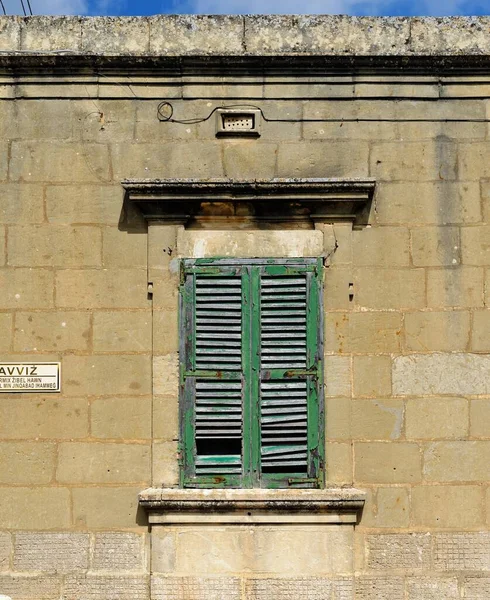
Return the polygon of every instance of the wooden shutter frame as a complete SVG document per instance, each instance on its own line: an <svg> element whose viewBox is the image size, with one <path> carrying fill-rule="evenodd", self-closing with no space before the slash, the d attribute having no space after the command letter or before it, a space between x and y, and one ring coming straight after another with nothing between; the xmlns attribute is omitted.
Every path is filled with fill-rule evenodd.
<svg viewBox="0 0 490 600"><path fill-rule="evenodd" d="M217 259L186 259L181 261L180 326L180 434L181 486L210 488L217 487L261 487L276 488L299 487L323 487L325 459L323 377L323 259L306 258L302 259ZM193 418L195 397L192 382L196 380L189 373L194 370L193 326L194 294L188 275L201 273L218 276L239 271L242 276L242 336L249 351L242 353L242 371L243 375L242 390L243 398L250 398L249 402L243 401L243 431L242 435L243 455L243 476L226 474L207 476L195 476L194 465L195 446ZM260 372L252 377L250 372L261 367L255 354L260 352L260 335L253 323L257 323L257 312L260 304L260 271L254 266L273 274L282 272L289 274L311 272L307 305L307 368L303 374L308 383L308 412L307 427L309 466L308 477L286 474L260 473L260 426L259 389L250 389L254 385L260 387ZM247 298L247 288L252 296ZM228 378L224 371L223 378Z"/></svg>

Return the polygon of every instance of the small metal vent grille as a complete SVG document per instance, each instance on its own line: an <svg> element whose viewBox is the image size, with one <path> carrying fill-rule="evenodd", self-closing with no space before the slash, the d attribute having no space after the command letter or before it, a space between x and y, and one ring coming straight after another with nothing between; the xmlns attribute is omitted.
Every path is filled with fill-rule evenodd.
<svg viewBox="0 0 490 600"><path fill-rule="evenodd" d="M236 115L232 115L222 114L223 129L226 131L244 131L253 129L254 125L254 116L249 114Z"/></svg>
<svg viewBox="0 0 490 600"><path fill-rule="evenodd" d="M258 125L260 118L260 111L252 109L248 110L219 109L217 112L217 136L238 136L259 137Z"/></svg>

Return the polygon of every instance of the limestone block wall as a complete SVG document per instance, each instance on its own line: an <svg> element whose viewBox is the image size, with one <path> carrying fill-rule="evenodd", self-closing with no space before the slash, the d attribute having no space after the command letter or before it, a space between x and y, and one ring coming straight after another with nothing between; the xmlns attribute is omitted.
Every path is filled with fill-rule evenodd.
<svg viewBox="0 0 490 600"><path fill-rule="evenodd" d="M0 394L0 592L16 600L155 600L301 598L340 600L430 600L434 598L485 600L490 594L490 158L488 76L468 70L456 74L382 71L284 75L279 72L183 75L178 70L138 69L129 62L120 70L85 68L74 72L30 66L14 76L6 61L33 51L44 53L71 48L78 58L97 49L112 55L247 54L327 53L436 55L488 53L487 19L471 21L312 19L310 37L290 18L233 18L222 20L0 19L0 252L0 361L62 361L61 394ZM251 542L240 525L203 532L196 527L179 534L160 525L150 528L136 496L145 486L178 486L178 259L183 256L291 251L279 238L250 228L238 244L237 232L150 225L124 200L122 178L170 178L373 177L377 191L365 224L353 228L350 220L323 225L325 255L326 477L328 486L356 486L369 494L358 526L339 526L347 555L329 560L337 526L325 525L319 537L307 528L289 532L316 552L312 569L288 569L282 537L259 528L253 532L263 561L251 570L239 561ZM214 119L184 124L158 121L157 107L164 98L173 104L175 119L205 118L216 107L242 103L258 105L268 118L296 122L261 121L259 139L216 139ZM306 256L318 252L313 242L302 251ZM233 552L235 562L220 562Z"/></svg>

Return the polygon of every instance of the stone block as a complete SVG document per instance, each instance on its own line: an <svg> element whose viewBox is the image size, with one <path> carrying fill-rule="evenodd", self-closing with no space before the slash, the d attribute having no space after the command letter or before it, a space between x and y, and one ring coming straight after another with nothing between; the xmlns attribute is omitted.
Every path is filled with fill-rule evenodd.
<svg viewBox="0 0 490 600"><path fill-rule="evenodd" d="M118 225L123 205L124 194L120 186L104 185L100 182L99 185L77 185L57 186L47 185L46 190L46 212L49 223L62 224L105 224ZM37 206L30 210L26 210L26 216L35 210ZM34 185L26 189L37 189ZM16 207L16 212L20 211L20 207ZM10 184L11 189L16 184Z"/></svg>
<svg viewBox="0 0 490 600"><path fill-rule="evenodd" d="M12 550L12 545L11 534L2 532L0 535L0 572L6 571L10 571L10 561Z"/></svg>
<svg viewBox="0 0 490 600"><path fill-rule="evenodd" d="M377 185L376 202L376 221L381 224L426 225L438 225L468 223L476 223L481 221L480 191L478 182L450 182L444 181L412 182L408 186L406 182L392 182L386 181ZM427 110L427 102L424 102L424 110Z"/></svg>
<svg viewBox="0 0 490 600"><path fill-rule="evenodd" d="M456 533L441 533L434 535L433 556L434 569L438 571L477 571L479 572L490 571L490 532L458 532Z"/></svg>
<svg viewBox="0 0 490 600"><path fill-rule="evenodd" d="M475 482L487 480L490 461L490 441L473 441L465 440L459 441L435 442L427 446L424 453L424 464L423 471L425 480L435 482Z"/></svg>
<svg viewBox="0 0 490 600"><path fill-rule="evenodd" d="M354 270L354 289L356 305L364 308L381 309L399 309L421 308L425 306L425 274L424 269L378 269L368 267Z"/></svg>
<svg viewBox="0 0 490 600"><path fill-rule="evenodd" d="M427 273L427 290L428 306L433 308L444 307L482 307L484 302L484 295L483 270L476 267L455 267L457 268L435 269L429 269Z"/></svg>
<svg viewBox="0 0 490 600"><path fill-rule="evenodd" d="M481 200L483 207L483 221L488 224L490 221L490 182L482 180L480 183L481 189Z"/></svg>
<svg viewBox="0 0 490 600"><path fill-rule="evenodd" d="M92 529L112 529L123 528L136 529L141 524L144 530L148 529L138 513L138 495L141 490L141 486L131 487L112 487L90 487L74 488L72 492L73 498L73 516L74 524L78 527Z"/></svg>
<svg viewBox="0 0 490 600"><path fill-rule="evenodd" d="M409 246L409 229L400 227L372 227L353 231L353 261L356 266L397 267L409 266L410 257Z"/></svg>
<svg viewBox="0 0 490 600"><path fill-rule="evenodd" d="M325 356L325 393L329 396L351 396L351 358L347 356Z"/></svg>
<svg viewBox="0 0 490 600"><path fill-rule="evenodd" d="M38 309L49 308L53 306L54 286L54 279L52 271L37 269L16 269L6 268L0 270L0 288L2 291L0 298L0 309L25 309L29 308Z"/></svg>
<svg viewBox="0 0 490 600"><path fill-rule="evenodd" d="M103 532L95 534L94 546L91 564L91 570L120 571L145 571L147 565L145 536L133 533L113 532Z"/></svg>
<svg viewBox="0 0 490 600"><path fill-rule="evenodd" d="M463 581L464 596L465 600L480 600L489 597L490 593L490 577L466 577Z"/></svg>
<svg viewBox="0 0 490 600"><path fill-rule="evenodd" d="M56 487L1 487L0 492L0 527L4 529L36 530L65 529L69 528L71 523L70 514L71 509L70 494L68 488ZM3 593L5 588L1 588Z"/></svg>
<svg viewBox="0 0 490 600"><path fill-rule="evenodd" d="M203 54L209 55L240 54L243 50L243 18L239 16L221 15L202 15L196 16L192 15L162 15L150 18L150 54L162 55Z"/></svg>
<svg viewBox="0 0 490 600"><path fill-rule="evenodd" d="M326 440L351 440L351 408L352 402L350 398L326 398Z"/></svg>
<svg viewBox="0 0 490 600"><path fill-rule="evenodd" d="M405 432L407 439L450 439L465 438L468 434L469 409L467 400L462 398L443 397L445 398L411 399L406 400L405 417Z"/></svg>
<svg viewBox="0 0 490 600"><path fill-rule="evenodd" d="M412 511L411 522L413 526L421 527L462 529L479 527L483 524L482 505L482 489L478 486L466 486L462 485L452 486L444 486L431 485L427 486L417 486L412 489L411 504Z"/></svg>
<svg viewBox="0 0 490 600"><path fill-rule="evenodd" d="M174 271L178 271L178 265L173 257L177 252L177 241L178 231L183 232L183 225L168 224L164 222L158 222L154 221L149 223L148 228L148 265L149 269L156 270L161 269L164 274L169 274Z"/></svg>
<svg viewBox="0 0 490 600"><path fill-rule="evenodd" d="M153 437L156 439L161 439L166 441L177 440L179 436L179 408L178 395L173 396L153 396Z"/></svg>
<svg viewBox="0 0 490 600"><path fill-rule="evenodd" d="M328 485L351 485L353 480L353 456L351 443L334 443L328 442L325 449L326 459L326 480Z"/></svg>
<svg viewBox="0 0 490 600"><path fill-rule="evenodd" d="M124 20L116 17L93 17L91 18L81 19L82 37L81 48L84 53L125 54L147 54L149 51L149 45L150 29L148 20L131 17Z"/></svg>
<svg viewBox="0 0 490 600"><path fill-rule="evenodd" d="M457 353L451 354L441 354L424 355L420 354L395 358L393 362L393 394L398 395L429 395L448 394L469 395L488 394L490 389L490 357L481 355Z"/></svg>
<svg viewBox="0 0 490 600"><path fill-rule="evenodd" d="M12 141L11 148L10 169L9 173L11 181L28 182L72 183L106 183L110 182L109 173L110 164L108 146L100 144L66 143L55 141Z"/></svg>
<svg viewBox="0 0 490 600"><path fill-rule="evenodd" d="M2 332L2 336L0 338L0 351L7 351L11 350L13 335L13 319L14 315L7 313L0 313L0 331Z"/></svg>
<svg viewBox="0 0 490 600"><path fill-rule="evenodd" d="M204 141L189 141L184 140L164 143L114 143L111 148L114 173L114 180L121 180L127 178L159 178L170 177L183 178L187 177L196 178L223 177L223 169L220 144L215 140Z"/></svg>
<svg viewBox="0 0 490 600"><path fill-rule="evenodd" d="M416 54L424 48L430 47L434 55L441 54L447 54L451 47L456 43L459 51L470 54L482 52L482 49L487 47L488 41L486 34L486 19L480 22L474 19L469 20L457 19L449 21L443 17L436 20L421 18L411 19L412 33L415 37L411 40L411 48Z"/></svg>
<svg viewBox="0 0 490 600"><path fill-rule="evenodd" d="M368 142L356 140L357 141L334 141L328 144L321 141L312 141L308 143L284 143L279 146L277 162L277 177L343 177L347 178L366 177L368 173Z"/></svg>
<svg viewBox="0 0 490 600"><path fill-rule="evenodd" d="M304 139L321 140L328 142L332 140L351 140L356 139L376 142L380 140L391 140L396 137L396 127L394 123L373 121L369 122L340 122L333 123L325 122L313 123L303 122L303 135ZM306 87L304 92L310 97L320 96L324 97L330 94L325 84L319 86L317 91L312 84ZM339 96L348 94L352 90L351 86L330 86L333 93ZM341 114L350 113L349 109L345 110L341 110ZM310 112L314 114L323 110ZM356 92L360 91L356 85Z"/></svg>
<svg viewBox="0 0 490 600"><path fill-rule="evenodd" d="M64 357L64 391L67 396L96 395L108 395L112 396L119 394L131 396L140 395L146 395L151 393L151 361L149 356L143 355L107 355L79 356L69 355Z"/></svg>
<svg viewBox="0 0 490 600"><path fill-rule="evenodd" d="M321 255L323 251L323 236L320 231L309 230L285 231L276 230L258 231L227 231L205 230L179 230L177 240L179 257L196 258L206 258L219 256L247 258L262 257L316 257Z"/></svg>
<svg viewBox="0 0 490 600"><path fill-rule="evenodd" d="M405 528L409 526L410 508L408 489L403 487L378 487L375 496L375 500L368 501L363 512L361 523L364 527L383 528Z"/></svg>
<svg viewBox="0 0 490 600"><path fill-rule="evenodd" d="M357 399L352 402L352 436L354 439L375 440L395 440L400 438L402 434L404 411L403 403L401 400L389 399L378 400L364 399Z"/></svg>
<svg viewBox="0 0 490 600"><path fill-rule="evenodd" d="M422 227L411 230L411 252L414 266L447 266L456 265L461 262L461 248L459 228L446 226L447 227Z"/></svg>
<svg viewBox="0 0 490 600"><path fill-rule="evenodd" d="M253 139L245 140L239 139L237 140L231 140L223 146L223 164L225 177L236 178L257 178L272 179L275 175L279 147L277 144L265 143L260 143Z"/></svg>
<svg viewBox="0 0 490 600"><path fill-rule="evenodd" d="M170 354L178 352L180 339L179 332L179 318L178 311L164 311L158 310L153 312L153 352L156 354Z"/></svg>
<svg viewBox="0 0 490 600"><path fill-rule="evenodd" d="M145 229L140 232L125 232L116 227L105 227L103 230L103 265L106 267L115 267L142 268L147 266L147 237Z"/></svg>
<svg viewBox="0 0 490 600"><path fill-rule="evenodd" d="M407 597L411 600L459 600L460 597L457 578L446 579L429 577L419 578L408 578L406 584L408 596Z"/></svg>
<svg viewBox="0 0 490 600"><path fill-rule="evenodd" d="M382 397L391 395L391 358L388 356L366 356L353 356L353 372L354 382L353 387L354 391L353 395L356 397Z"/></svg>
<svg viewBox="0 0 490 600"><path fill-rule="evenodd" d="M470 313L459 311L447 311L443 312L424 312L406 313L405 318L405 348L409 351L429 352L436 351L440 352L463 351L468 348L470 336Z"/></svg>
<svg viewBox="0 0 490 600"><path fill-rule="evenodd" d="M184 577L167 577L153 576L151 580L151 600L241 600L241 581L239 578L227 577L198 577L194 576Z"/></svg>
<svg viewBox="0 0 490 600"><path fill-rule="evenodd" d="M68 49L74 51L81 50L81 40L82 34L80 17L74 16L61 16L57 17L45 16L36 16L36 19L29 19L24 22L21 31L21 50L29 52L48 52L63 49Z"/></svg>
<svg viewBox="0 0 490 600"><path fill-rule="evenodd" d="M5 117L0 124L0 131L3 138L26 140L60 139L67 139L72 137L73 129L73 112L71 103L60 99L43 99L37 98L35 102L28 100L19 100L6 104L4 112Z"/></svg>
<svg viewBox="0 0 490 600"><path fill-rule="evenodd" d="M490 352L490 310L476 311L473 314L473 323L471 339L471 349L480 352Z"/></svg>
<svg viewBox="0 0 490 600"><path fill-rule="evenodd" d="M459 143L458 159L458 175L461 180L472 181L477 181L482 178L490 178L490 167L489 163L490 153L490 145L487 141Z"/></svg>
<svg viewBox="0 0 490 600"><path fill-rule="evenodd" d="M3 181L7 179L8 166L9 162L9 154L11 146L9 142L2 142L0 145L0 181Z"/></svg>
<svg viewBox="0 0 490 600"><path fill-rule="evenodd" d="M490 399L472 399L470 402L470 437L490 437Z"/></svg>
<svg viewBox="0 0 490 600"><path fill-rule="evenodd" d="M59 312L53 313L38 312L16 313L14 336L14 350L22 352L37 351L83 351L88 349L91 330L90 321L90 315L85 312Z"/></svg>
<svg viewBox="0 0 490 600"><path fill-rule="evenodd" d="M147 576L143 575L108 575L88 574L86 575L74 575L66 577L63 588L63 600L94 600L100 598L106 600L119 600L126 598L133 600L148 600L148 592L149 584Z"/></svg>
<svg viewBox="0 0 490 600"><path fill-rule="evenodd" d="M256 579L254 578L247 579L245 585L245 600L270 600L272 597L275 600L289 600L292 598L300 598L303 600L317 600L321 599L330 600L353 600L354 588L353 578L339 578L299 577L294 579L288 578L275 579L267 578Z"/></svg>
<svg viewBox="0 0 490 600"><path fill-rule="evenodd" d="M375 570L390 571L399 569L410 570L427 570L430 564L431 556L431 537L427 534L403 533L401 534L393 534L367 535L366 540L367 566L369 570Z"/></svg>
<svg viewBox="0 0 490 600"><path fill-rule="evenodd" d="M163 527L153 527L151 534L151 565L153 573L173 573L175 570L176 544L176 531Z"/></svg>
<svg viewBox="0 0 490 600"><path fill-rule="evenodd" d="M179 369L178 354L169 354L171 355L159 356L155 356L153 360L153 393L157 395L170 396L174 397L178 394L179 374Z"/></svg>
<svg viewBox="0 0 490 600"><path fill-rule="evenodd" d="M80 533L42 533L20 532L15 535L13 562L14 571L38 571L64 574L68 572L84 570L88 569L90 534Z"/></svg>
<svg viewBox="0 0 490 600"><path fill-rule="evenodd" d="M157 487L176 487L179 483L179 462L178 445L177 440L165 442L155 442L153 445L152 459L153 463L152 473L153 479L152 484Z"/></svg>
<svg viewBox="0 0 490 600"><path fill-rule="evenodd" d="M355 596L356 600L404 600L404 581L402 577L389 577L385 576L375 577L368 577L362 576L355 579Z"/></svg>
<svg viewBox="0 0 490 600"><path fill-rule="evenodd" d="M95 312L93 319L93 347L95 352L147 352L151 351L152 342L151 335L151 312L108 312Z"/></svg>
<svg viewBox="0 0 490 600"><path fill-rule="evenodd" d="M148 445L131 444L127 443L123 444L88 442L62 442L59 446L56 478L59 483L110 483L115 484L119 483L148 482L150 471L150 449Z"/></svg>
<svg viewBox="0 0 490 600"><path fill-rule="evenodd" d="M465 227L461 227L462 259L463 264L472 265L490 266L490 225L480 225L482 226Z"/></svg>
<svg viewBox="0 0 490 600"><path fill-rule="evenodd" d="M146 270L140 269L92 270L71 269L56 272L56 303L59 308L81 308L85 309L94 308L148 308L149 304L147 297L147 279Z"/></svg>
<svg viewBox="0 0 490 600"><path fill-rule="evenodd" d="M101 234L98 228L86 226L80 227L72 227L52 225L28 225L30 226L9 227L9 237L7 250L9 266L30 266L37 267L48 266L71 267L83 267L100 266L102 250L101 241Z"/></svg>
<svg viewBox="0 0 490 600"><path fill-rule="evenodd" d="M0 397L0 439L65 439L82 438L88 436L88 403L86 399L76 398L61 398L57 395L53 396L43 395L13 395L3 394Z"/></svg>
<svg viewBox="0 0 490 600"><path fill-rule="evenodd" d="M346 310L351 310L354 308L351 295L351 286L353 282L352 268L335 267L325 269L324 278L324 306L326 310L332 309L337 310L341 309Z"/></svg>
<svg viewBox="0 0 490 600"><path fill-rule="evenodd" d="M6 264L7 260L7 255L6 248L7 246L6 229L4 226L0 225L0 266L4 266Z"/></svg>
<svg viewBox="0 0 490 600"><path fill-rule="evenodd" d="M179 306L179 279L176 272L171 272L167 273L163 270L149 270L148 277L153 285L152 291L153 305L153 310L164 310L169 316L173 313L177 313ZM178 264L178 259L175 260Z"/></svg>
<svg viewBox="0 0 490 600"><path fill-rule="evenodd" d="M356 481L364 483L415 483L421 481L421 458L418 444L402 442L388 444L381 442L359 442L354 444L355 462L354 472Z"/></svg>
<svg viewBox="0 0 490 600"><path fill-rule="evenodd" d="M120 398L103 398L95 399L91 404L91 433L93 437L105 439L140 440L151 438L151 397L122 397Z"/></svg>
<svg viewBox="0 0 490 600"><path fill-rule="evenodd" d="M20 50L20 38L21 18L17 16L10 16L3 18L0 24L0 51L15 51Z"/></svg>
<svg viewBox="0 0 490 600"><path fill-rule="evenodd" d="M3 595L14 600L59 600L60 596L61 582L60 577L39 575L20 575L16 574L10 575L4 574L0 576L0 589Z"/></svg>
<svg viewBox="0 0 490 600"><path fill-rule="evenodd" d="M370 156L370 176L383 181L427 181L440 179L447 180L457 180L458 170L456 144L442 136L434 140L422 142L418 141L410 142L380 142L372 145ZM461 179L473 179L468 176Z"/></svg>
<svg viewBox="0 0 490 600"><path fill-rule="evenodd" d="M2 185L0 208L0 223L11 224L36 223L41 223L44 217L43 212L43 187L36 185L6 183Z"/></svg>
<svg viewBox="0 0 490 600"><path fill-rule="evenodd" d="M22 442L4 441L0 443L0 462L3 466L0 472L0 484L34 485L50 483L53 479L56 457L56 447L54 444L45 442Z"/></svg>
<svg viewBox="0 0 490 600"><path fill-rule="evenodd" d="M394 353L400 351L400 342L402 327L402 317L400 313L396 312L358 312L349 314L349 338L347 346L351 352L358 353Z"/></svg>

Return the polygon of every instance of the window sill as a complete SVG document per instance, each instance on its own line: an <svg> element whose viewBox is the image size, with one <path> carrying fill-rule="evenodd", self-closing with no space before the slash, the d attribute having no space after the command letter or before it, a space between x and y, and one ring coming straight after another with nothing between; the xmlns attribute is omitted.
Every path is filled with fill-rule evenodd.
<svg viewBox="0 0 490 600"><path fill-rule="evenodd" d="M148 511L150 524L317 524L321 523L342 524L356 524L363 507L366 495L363 491L353 488L327 488L322 490L300 489L183 489L149 488L139 494L139 504Z"/></svg>

